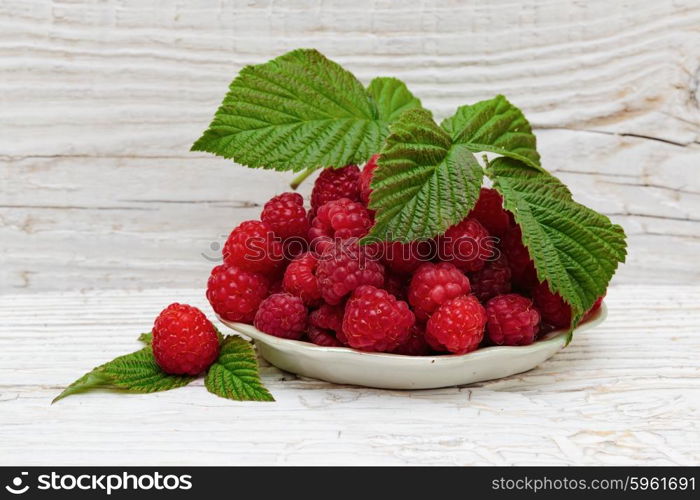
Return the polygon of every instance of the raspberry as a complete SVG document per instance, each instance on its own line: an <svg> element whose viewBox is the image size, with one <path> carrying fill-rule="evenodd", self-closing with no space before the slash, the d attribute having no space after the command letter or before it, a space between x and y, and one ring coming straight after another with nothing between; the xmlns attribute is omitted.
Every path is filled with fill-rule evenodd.
<svg viewBox="0 0 700 500"><path fill-rule="evenodd" d="M343 332L350 346L359 350L384 352L393 350L406 341L416 318L406 303L397 299L384 290L368 285L364 285L355 289L351 297L347 302L343 322Z"/></svg>
<svg viewBox="0 0 700 500"><path fill-rule="evenodd" d="M342 198L347 198L353 201L359 201L359 188L358 184L359 172L359 168L355 165L349 165L338 169L332 168L327 168L322 171L316 180L311 195L311 207L314 214L324 203Z"/></svg>
<svg viewBox="0 0 700 500"><path fill-rule="evenodd" d="M440 351L446 351L458 354L463 354L475 350L483 338L486 321L486 313L484 308L473 295L457 297L441 305L428 321L426 329L426 339L430 345Z"/></svg>
<svg viewBox="0 0 700 500"><path fill-rule="evenodd" d="M334 237L340 239L345 239L353 237L361 237L366 235L373 223L372 217L367 209L360 202L354 202L347 198L340 198L340 199L327 202L318 209L308 232L309 240L313 242L316 238L323 237Z"/></svg>
<svg viewBox="0 0 700 500"><path fill-rule="evenodd" d="M271 295L276 293L280 293L284 292L283 285L283 281L282 279L278 279L271 283L268 288L268 295Z"/></svg>
<svg viewBox="0 0 700 500"><path fill-rule="evenodd" d="M406 340L391 352L395 354L414 356L420 356L430 354L431 349L425 338L425 326L417 323L412 327Z"/></svg>
<svg viewBox="0 0 700 500"><path fill-rule="evenodd" d="M283 284L284 291L300 297L306 305L313 305L319 302L321 297L321 293L318 285L318 281L314 273L317 265L317 259L312 253L307 252L294 259L288 266L284 273Z"/></svg>
<svg viewBox="0 0 700 500"><path fill-rule="evenodd" d="M547 282L543 282L536 285L532 292L533 301L541 316L542 322L550 325L555 328L565 328L570 326L571 320L571 308L559 295L550 291Z"/></svg>
<svg viewBox="0 0 700 500"><path fill-rule="evenodd" d="M476 271L482 268L486 259L493 256L493 242L485 228L476 219L466 218L459 223L449 228L444 235L438 237L438 248L440 260L451 262L460 269L464 271Z"/></svg>
<svg viewBox="0 0 700 500"><path fill-rule="evenodd" d="M157 363L165 373L180 375L196 375L204 371L217 359L219 352L219 342L216 329L200 310L192 306L183 304L173 303L163 310L156 319L152 331L152 346L155 359Z"/></svg>
<svg viewBox="0 0 700 500"><path fill-rule="evenodd" d="M206 296L215 312L224 320L248 323L252 323L257 309L268 293L269 281L264 275L244 270L236 266L223 264L218 266L213 269L208 281Z"/></svg>
<svg viewBox="0 0 700 500"><path fill-rule="evenodd" d="M411 280L408 292L408 300L413 308L417 318L421 321L426 321L441 304L458 296L468 294L470 290L469 279L458 269L450 263L425 263L418 268Z"/></svg>
<svg viewBox="0 0 700 500"><path fill-rule="evenodd" d="M378 154L372 156L362 170L359 176L359 184L360 199L365 205L369 205L369 200L372 190L370 186L373 174L377 167L377 161L379 156Z"/></svg>
<svg viewBox="0 0 700 500"><path fill-rule="evenodd" d="M336 305L332 306L324 303L321 306L310 313L309 320L310 325L311 325L324 330L330 330L337 334L342 331L342 324L344 313L344 305Z"/></svg>
<svg viewBox="0 0 700 500"><path fill-rule="evenodd" d="M469 279L472 293L483 303L485 303L494 296L510 293L511 289L511 270L504 255L501 255L497 260L487 261L482 269L469 274Z"/></svg>
<svg viewBox="0 0 700 500"><path fill-rule="evenodd" d="M604 298L606 294L604 294L598 298L588 311L587 311L581 321L585 321L589 319L601 306Z"/></svg>
<svg viewBox="0 0 700 500"><path fill-rule="evenodd" d="M539 330L540 317L531 300L518 294L504 294L490 299L486 306L488 338L495 344L512 346L532 344Z"/></svg>
<svg viewBox="0 0 700 500"><path fill-rule="evenodd" d="M503 207L503 200L500 194L496 190L487 188L481 188L479 197L474 207L467 217L475 219L492 235L501 237L509 228L510 224L510 218L507 211Z"/></svg>
<svg viewBox="0 0 700 500"><path fill-rule="evenodd" d="M284 259L282 245L280 241L276 239L270 228L264 222L251 220L243 222L232 231L225 244L223 250L224 263L231 265L235 265L245 270L262 273L270 276L275 274L283 264Z"/></svg>
<svg viewBox="0 0 700 500"><path fill-rule="evenodd" d="M322 254L317 265L316 274L323 299L329 304L335 305L341 302L343 298L361 285L372 285L380 288L384 283L384 266L369 256L365 247L360 247L354 239L337 242Z"/></svg>
<svg viewBox="0 0 700 500"><path fill-rule="evenodd" d="M280 239L284 240L292 238L305 240L309 229L309 220L306 211L303 206L304 202L303 198L300 194L288 192L274 197L265 204L261 215L261 219Z"/></svg>
<svg viewBox="0 0 700 500"><path fill-rule="evenodd" d="M342 343L330 332L314 326L309 326L307 333L307 336L310 342L317 345L328 347L343 347L344 344Z"/></svg>
<svg viewBox="0 0 700 500"><path fill-rule="evenodd" d="M288 293L280 293L269 296L261 303L255 316L254 322L254 326L259 330L274 336L290 339L298 339L302 337L306 328L307 320L307 310L300 298Z"/></svg>
<svg viewBox="0 0 700 500"><path fill-rule="evenodd" d="M434 241L430 240L417 240L409 243L395 242L387 242L384 247L383 260L387 267L394 272L401 274L410 274L416 271L420 265L431 260L434 256Z"/></svg>
<svg viewBox="0 0 700 500"><path fill-rule="evenodd" d="M386 271L385 274L385 282L383 288L398 299L401 300L407 300L409 278L392 272Z"/></svg>
<svg viewBox="0 0 700 500"><path fill-rule="evenodd" d="M514 288L519 290L528 294L537 283L537 276L534 264L527 249L522 242L522 236L520 227L516 225L506 232L501 241L501 248L507 259L511 272L511 281Z"/></svg>

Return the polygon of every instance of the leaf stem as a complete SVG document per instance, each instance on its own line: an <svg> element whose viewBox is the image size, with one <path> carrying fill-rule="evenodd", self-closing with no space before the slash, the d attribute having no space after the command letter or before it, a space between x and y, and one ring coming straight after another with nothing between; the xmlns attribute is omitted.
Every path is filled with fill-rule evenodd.
<svg viewBox="0 0 700 500"><path fill-rule="evenodd" d="M296 190L304 180L310 176L316 169L315 167L310 167L303 171L298 175L291 181L290 186L293 190Z"/></svg>

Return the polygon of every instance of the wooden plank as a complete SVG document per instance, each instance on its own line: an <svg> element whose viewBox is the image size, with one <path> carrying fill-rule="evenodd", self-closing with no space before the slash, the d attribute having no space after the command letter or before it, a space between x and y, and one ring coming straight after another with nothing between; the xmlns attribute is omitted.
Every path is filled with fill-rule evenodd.
<svg viewBox="0 0 700 500"><path fill-rule="evenodd" d="M458 106L502 92L524 109L537 131L545 165L570 183L577 198L623 224L630 236L630 258L615 279L620 283L693 283L700 279L698 226L700 179L696 174L700 145L699 77L700 7L696 1L564 2L549 0L481 2L296 1L174 2L110 0L102 2L32 0L0 0L0 278L0 291L195 286L204 282L210 262L202 258L236 222L258 215L258 205L285 188L289 176L233 168L224 160L187 152L192 142L205 128L233 76L246 64L259 63L294 47L316 47L347 66L365 82L379 74L402 77L439 119Z"/></svg>
<svg viewBox="0 0 700 500"><path fill-rule="evenodd" d="M187 301L209 311L200 290L99 291L0 296L0 464L5 465L118 465L128 455L131 463L145 465L252 464L377 464L662 465L697 464L700 460L700 377L698 324L700 287L618 286L608 293L609 318L599 327L575 338L569 347L529 373L466 387L424 391L388 391L336 385L297 378L265 364L262 377L276 398L276 403L235 403L208 394L199 380L192 386L164 393L140 396L97 392L69 398L51 407L49 403L61 388L95 365L139 347L136 336L149 327L158 311L170 301Z"/></svg>

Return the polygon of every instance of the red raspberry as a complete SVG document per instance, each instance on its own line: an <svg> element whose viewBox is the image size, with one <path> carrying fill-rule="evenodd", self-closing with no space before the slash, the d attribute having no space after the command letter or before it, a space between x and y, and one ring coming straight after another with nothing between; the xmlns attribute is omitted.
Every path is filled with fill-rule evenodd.
<svg viewBox="0 0 700 500"><path fill-rule="evenodd" d="M403 275L399 275L393 272L385 271L385 282L383 288L398 299L401 300L407 300L409 282L410 278Z"/></svg>
<svg viewBox="0 0 700 500"><path fill-rule="evenodd" d="M383 255L383 260L387 267L393 271L400 274L410 274L416 271L420 265L431 260L434 256L434 240L417 240L409 243L395 242L389 242L385 243Z"/></svg>
<svg viewBox="0 0 700 500"><path fill-rule="evenodd" d="M359 172L358 166L354 165L349 165L341 168L327 168L322 171L316 180L311 195L311 207L314 214L324 203L342 198L348 198L352 201L359 201L359 188L358 184Z"/></svg>
<svg viewBox="0 0 700 500"><path fill-rule="evenodd" d="M463 354L475 350L483 338L486 321L486 313L484 308L473 295L463 295L446 302L440 306L428 321L426 331L426 339L437 351L446 351L458 354Z"/></svg>
<svg viewBox="0 0 700 500"><path fill-rule="evenodd" d="M426 263L420 266L411 279L408 292L408 299L419 321L426 321L440 305L451 299L470 293L470 284L468 278L451 263Z"/></svg>
<svg viewBox="0 0 700 500"><path fill-rule="evenodd" d="M173 303L163 310L156 319L152 331L152 346L155 360L164 372L176 375L196 375L207 369L217 358L219 354L219 342L216 329L200 310L192 306L183 304Z"/></svg>
<svg viewBox="0 0 700 500"><path fill-rule="evenodd" d="M483 303L496 296L509 293L511 290L511 270L504 255L501 255L498 259L487 261L482 269L469 274L469 279L472 293Z"/></svg>
<svg viewBox="0 0 700 500"><path fill-rule="evenodd" d="M262 273L270 276L275 274L283 264L284 258L282 244L274 235L270 228L264 222L251 220L243 222L232 231L225 244L223 250L224 263L231 265L235 265L245 270Z"/></svg>
<svg viewBox="0 0 700 500"><path fill-rule="evenodd" d="M601 306L604 298L606 294L603 294L602 296L597 299L591 308L587 311L581 321L585 321L589 319Z"/></svg>
<svg viewBox="0 0 700 500"><path fill-rule="evenodd" d="M529 294L538 281L534 263L531 258L527 249L522 242L522 236L520 227L516 225L512 227L502 238L501 243L501 249L505 255L511 271L511 276L512 286L518 290Z"/></svg>
<svg viewBox="0 0 700 500"><path fill-rule="evenodd" d="M485 228L475 219L466 218L459 223L449 228L444 235L438 237L438 248L440 260L451 262L460 269L464 271L476 271L482 268L486 260L493 256L493 250L494 242Z"/></svg>
<svg viewBox="0 0 700 500"><path fill-rule="evenodd" d="M309 240L313 242L316 238L325 237L334 237L340 239L345 239L353 237L361 237L366 235L373 223L372 217L367 209L360 202L354 202L347 198L340 198L340 199L327 202L318 209L315 217L312 222L311 227L308 233Z"/></svg>
<svg viewBox="0 0 700 500"><path fill-rule="evenodd" d="M317 309L311 312L309 318L309 322L311 325L324 330L330 330L337 334L342 331L342 324L344 313L344 305L330 305L324 303Z"/></svg>
<svg viewBox="0 0 700 500"><path fill-rule="evenodd" d="M215 312L224 320L248 323L252 323L257 309L268 293L269 281L264 275L244 270L236 266L223 264L218 266L213 269L208 281L206 296Z"/></svg>
<svg viewBox="0 0 700 500"><path fill-rule="evenodd" d="M281 293L272 295L265 299L260 305L254 319L254 325L258 330L278 337L290 339L298 339L302 337L306 328L307 322L307 310L300 298L288 293Z"/></svg>
<svg viewBox="0 0 700 500"><path fill-rule="evenodd" d="M278 279L271 283L268 288L268 295L270 295L284 292L283 285L283 281L282 279Z"/></svg>
<svg viewBox="0 0 700 500"><path fill-rule="evenodd" d="M509 229L510 223L510 218L507 211L503 207L503 200L500 194L496 190L487 188L481 188L479 197L474 207L467 217L475 219L492 235L501 237Z"/></svg>
<svg viewBox="0 0 700 500"><path fill-rule="evenodd" d="M406 303L397 299L384 290L368 285L364 285L355 289L351 297L347 302L343 322L343 332L350 346L359 350L385 352L395 349L407 340L411 329L415 321L415 317Z"/></svg>
<svg viewBox="0 0 700 500"><path fill-rule="evenodd" d="M309 326L307 333L307 336L310 342L317 345L328 347L342 347L345 345L339 341L330 331L326 330L313 326Z"/></svg>
<svg viewBox="0 0 700 500"><path fill-rule="evenodd" d="M536 285L532 292L533 301L541 316L542 322L555 328L569 328L571 321L571 308L559 295L550 291L547 282L543 282Z"/></svg>
<svg viewBox="0 0 700 500"><path fill-rule="evenodd" d="M417 323L411 328L408 339L401 344L391 352L395 354L414 356L421 356L429 354L431 350L431 348L425 337L425 326Z"/></svg>
<svg viewBox="0 0 700 500"><path fill-rule="evenodd" d="M261 215L261 219L280 239L285 240L292 238L305 240L309 229L309 220L306 211L303 206L304 202L303 198L300 194L288 192L274 197L265 204Z"/></svg>
<svg viewBox="0 0 700 500"><path fill-rule="evenodd" d="M334 305L339 304L345 296L361 285L369 285L380 287L384 285L384 267L368 255L366 248L357 244L356 240L352 239L337 242L322 254L317 265L316 274L323 299L329 304Z"/></svg>
<svg viewBox="0 0 700 500"><path fill-rule="evenodd" d="M283 284L284 291L300 297L306 305L314 305L320 301L321 295L317 279L314 272L317 265L317 259L312 253L307 252L294 259L288 266L284 273Z"/></svg>
<svg viewBox="0 0 700 500"><path fill-rule="evenodd" d="M370 186L372 180L373 174L377 167L377 161L380 155L377 154L372 156L362 170L359 176L359 183L360 199L365 205L369 204L370 195L372 191Z"/></svg>
<svg viewBox="0 0 700 500"><path fill-rule="evenodd" d="M497 296L489 300L486 306L488 338L495 344L512 346L532 344L539 330L540 316L538 312L534 307L531 300L518 294L506 294Z"/></svg>

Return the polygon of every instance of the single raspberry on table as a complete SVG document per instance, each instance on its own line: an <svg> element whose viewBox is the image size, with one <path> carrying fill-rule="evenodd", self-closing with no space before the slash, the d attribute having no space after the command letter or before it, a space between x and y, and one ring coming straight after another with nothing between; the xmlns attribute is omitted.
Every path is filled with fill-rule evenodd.
<svg viewBox="0 0 700 500"><path fill-rule="evenodd" d="M511 271L506 258L502 253L498 259L487 261L482 269L469 274L469 279L472 293L483 303L496 296L509 293L511 290Z"/></svg>
<svg viewBox="0 0 700 500"><path fill-rule="evenodd" d="M258 307L268 294L269 284L268 278L261 274L245 270L233 265L224 264L214 267L208 280L206 296L215 312L224 320L247 323L252 323Z"/></svg>
<svg viewBox="0 0 700 500"><path fill-rule="evenodd" d="M533 305L532 300L517 294L505 294L491 298L486 305L487 325L487 331L489 339L493 344L513 346L532 344L539 330L540 315Z"/></svg>
<svg viewBox="0 0 700 500"><path fill-rule="evenodd" d="M315 305L321 300L321 294L315 272L317 264L317 258L312 252L306 252L292 260L285 271L283 281L283 285L284 291L300 297L307 306Z"/></svg>
<svg viewBox="0 0 700 500"><path fill-rule="evenodd" d="M372 190L370 186L372 180L373 174L377 167L377 161L380 155L377 154L372 156L363 168L359 176L359 188L361 201L366 205L368 205Z"/></svg>
<svg viewBox="0 0 700 500"><path fill-rule="evenodd" d="M330 201L319 207L308 231L308 237L310 241L325 237L343 239L365 236L373 224L372 216L365 206L346 198L339 199Z"/></svg>
<svg viewBox="0 0 700 500"><path fill-rule="evenodd" d="M231 265L235 265L245 270L262 273L272 277L282 268L284 261L284 255L281 241L277 239L268 225L261 221L250 220L242 223L231 232L224 246L223 251L224 263Z"/></svg>
<svg viewBox="0 0 700 500"><path fill-rule="evenodd" d="M485 188L481 188L479 197L474 207L467 217L477 220L491 235L499 237L503 235L509 229L510 223L510 218L507 211L503 207L503 200L501 196L495 189Z"/></svg>
<svg viewBox="0 0 700 500"><path fill-rule="evenodd" d="M566 328L570 326L571 320L571 308L563 299L559 294L554 293L550 290L547 282L541 282L536 285L532 292L533 301L540 314L542 322L555 328Z"/></svg>
<svg viewBox="0 0 700 500"><path fill-rule="evenodd" d="M312 325L308 327L307 337L311 343L322 346L329 347L342 347L345 345L339 341L333 333L328 330L324 330Z"/></svg>
<svg viewBox="0 0 700 500"><path fill-rule="evenodd" d="M384 283L384 266L371 257L364 246L360 246L355 239L334 242L319 258L316 270L316 274L323 299L330 305L335 305L340 303L344 297L361 285L372 285L380 288Z"/></svg>
<svg viewBox="0 0 700 500"><path fill-rule="evenodd" d="M305 209L303 197L298 193L287 192L274 197L265 204L261 216L261 221L265 223L271 229L275 235L284 241L291 238L306 239L310 225L309 219Z"/></svg>
<svg viewBox="0 0 700 500"><path fill-rule="evenodd" d="M435 256L434 240L417 240L408 243L404 243L396 241L384 243L383 254L383 261L390 270L400 274L410 274L416 271L423 263L431 261Z"/></svg>
<svg viewBox="0 0 700 500"><path fill-rule="evenodd" d="M280 293L269 296L261 303L255 315L254 326L259 330L274 336L290 339L298 339L303 336L307 325L307 310L302 301L299 297L286 293Z"/></svg>
<svg viewBox="0 0 700 500"><path fill-rule="evenodd" d="M425 337L425 326L419 323L415 323L411 329L408 337L404 342L390 352L397 354L413 356L421 356L429 354L431 352L431 348Z"/></svg>
<svg viewBox="0 0 700 500"><path fill-rule="evenodd" d="M451 227L437 239L438 249L438 254L441 260L452 263L461 270L471 272L481 269L487 259L493 257L495 244L488 232L476 219L466 218L459 223Z"/></svg>
<svg viewBox="0 0 700 500"><path fill-rule="evenodd" d="M426 321L440 305L451 299L470 293L470 282L466 275L452 264L443 262L438 264L430 263L422 264L413 275L408 290L408 300L413 308L417 318L421 321Z"/></svg>
<svg viewBox="0 0 700 500"><path fill-rule="evenodd" d="M342 198L347 198L353 201L359 201L359 188L358 184L359 174L359 169L357 165L350 165L340 168L324 168L316 180L311 195L311 208L314 213L325 203Z"/></svg>
<svg viewBox="0 0 700 500"><path fill-rule="evenodd" d="M152 346L155 360L164 372L176 375L196 375L204 371L217 359L219 352L219 342L216 329L201 311L193 306L177 303L173 303L163 310L156 319L152 331Z"/></svg>
<svg viewBox="0 0 700 500"><path fill-rule="evenodd" d="M342 331L342 324L344 313L344 305L331 305L324 303L310 313L309 318L309 323L311 325L324 330L330 330L337 334Z"/></svg>
<svg viewBox="0 0 700 500"><path fill-rule="evenodd" d="M398 300L386 291L370 285L364 285L355 289L346 305L342 330L349 345L359 350L384 352L393 350L406 341L416 318L405 302Z"/></svg>
<svg viewBox="0 0 700 500"><path fill-rule="evenodd" d="M510 228L503 236L500 244L500 248L505 255L511 271L511 279L512 287L517 290L529 294L537 283L537 274L528 250L524 245L522 241L522 235L520 227L516 225Z"/></svg>
<svg viewBox="0 0 700 500"><path fill-rule="evenodd" d="M484 308L474 295L463 295L446 302L440 306L427 322L426 331L426 339L431 346L438 351L462 354L475 350L483 339L486 320L486 313Z"/></svg>

